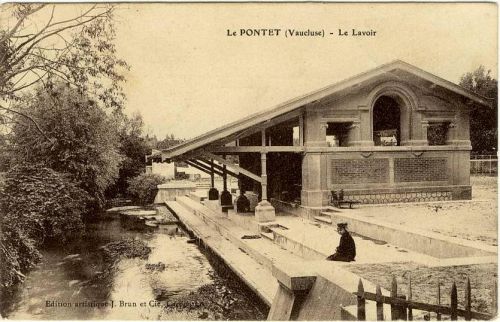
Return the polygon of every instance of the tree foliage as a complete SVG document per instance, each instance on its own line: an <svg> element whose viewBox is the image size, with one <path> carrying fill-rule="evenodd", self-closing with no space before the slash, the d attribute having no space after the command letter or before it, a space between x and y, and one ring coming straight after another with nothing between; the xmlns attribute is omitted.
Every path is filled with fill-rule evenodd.
<svg viewBox="0 0 500 322"><path fill-rule="evenodd" d="M124 195L127 191L128 185L128 181L132 178L137 176L141 173L145 171L145 156L151 153L151 146L149 140L143 135L144 125L142 117L138 112L131 117L122 116L121 119L118 133L119 141L119 152L123 158L123 161L119 169L119 175L114 185L113 184L107 192L108 196Z"/></svg>
<svg viewBox="0 0 500 322"><path fill-rule="evenodd" d="M88 201L85 192L77 186L69 177L38 164L21 164L14 167L6 174L4 186L0 194L0 226L2 234L0 238L1 284L3 288L11 286L16 283L23 280L25 273L36 264L40 257L38 250L42 245L48 242L63 243L80 235L83 227L81 213Z"/></svg>
<svg viewBox="0 0 500 322"><path fill-rule="evenodd" d="M183 142L185 140L183 139L177 138L172 134L168 135L168 133L165 138L157 143L157 149L163 150L161 149L167 149L174 146L179 144Z"/></svg>
<svg viewBox="0 0 500 322"><path fill-rule="evenodd" d="M116 57L116 51L113 41L115 34L113 23L114 6L106 4L85 4L72 6L78 9L69 13L68 7L60 4L13 3L2 6L0 13L0 82L0 124L7 125L11 124L13 115L22 116L33 123L33 129L42 132L33 116L16 108L13 103L25 98L24 93L37 85L60 81L69 84L83 93L93 98L96 103L106 108L121 109L124 99L120 83L124 80L122 71L128 67L124 61Z"/></svg>
<svg viewBox="0 0 500 322"><path fill-rule="evenodd" d="M131 179L129 181L128 193L137 201L142 204L149 204L153 202L156 195L157 189L157 185L164 183L168 181L165 177L157 174L149 174L143 173L138 176Z"/></svg>
<svg viewBox="0 0 500 322"><path fill-rule="evenodd" d="M497 143L498 137L498 130L497 126L498 114L498 87L497 80L492 77L490 69L487 71L483 65L472 72L468 72L461 77L459 84L463 87L476 93L488 99L492 102L492 108L480 107L473 110L470 115L470 134L473 151L479 153L494 151L498 149Z"/></svg>
<svg viewBox="0 0 500 322"><path fill-rule="evenodd" d="M19 163L24 159L43 164L56 171L69 174L73 180L79 182L79 186L89 194L95 202L94 206L98 208L103 205L105 190L117 179L121 157L118 150L118 134L116 130L116 120L105 113L93 99L64 84L58 83L48 87L41 87L29 98L30 104L17 108L37 119L40 127L45 134L43 137L38 131L31 131L30 123L23 122L23 117L18 117L18 122L14 127L12 142L15 148L15 157Z"/></svg>

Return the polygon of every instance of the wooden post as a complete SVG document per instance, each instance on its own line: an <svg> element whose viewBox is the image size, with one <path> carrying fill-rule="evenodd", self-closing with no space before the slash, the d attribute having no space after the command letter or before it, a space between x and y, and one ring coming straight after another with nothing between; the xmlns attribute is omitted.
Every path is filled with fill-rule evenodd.
<svg viewBox="0 0 500 322"><path fill-rule="evenodd" d="M261 175L262 183L261 181L262 197L262 201L268 200L267 199L267 154L265 153L261 153Z"/></svg>
<svg viewBox="0 0 500 322"><path fill-rule="evenodd" d="M376 288L376 308L377 320L379 321L383 321L384 319L383 312L383 308L382 295L380 285L377 285Z"/></svg>
<svg viewBox="0 0 500 322"><path fill-rule="evenodd" d="M457 320L458 314L457 309L458 305L457 296L457 288L455 283L454 281L452 286L451 293L451 305L450 303L451 311L451 320Z"/></svg>
<svg viewBox="0 0 500 322"><path fill-rule="evenodd" d="M211 188L214 188L214 161L212 158L210 163L211 169L211 174L210 172L211 178Z"/></svg>
<svg viewBox="0 0 500 322"><path fill-rule="evenodd" d="M438 280L437 297L437 305L440 305L441 304L440 297L441 297L440 290L440 281ZM438 312L437 315L437 320L440 321L441 319L441 313Z"/></svg>
<svg viewBox="0 0 500 322"><path fill-rule="evenodd" d="M465 295L465 316L464 316L466 321L470 321L471 319L471 288L470 281L469 277L467 277Z"/></svg>
<svg viewBox="0 0 500 322"><path fill-rule="evenodd" d="M391 292L390 294L391 298L396 299L397 297L397 282L395 276L393 276L391 288ZM391 320L396 320L399 318L398 314L399 312L397 307L395 304L391 304Z"/></svg>
<svg viewBox="0 0 500 322"><path fill-rule="evenodd" d="M357 317L358 321L364 321L366 320L365 303L364 288L361 279L359 279L357 297Z"/></svg>
<svg viewBox="0 0 500 322"><path fill-rule="evenodd" d="M407 319L407 305L405 304L398 306L399 315L399 319L402 320L406 321ZM399 295L398 298L405 300L406 300L406 296L404 295Z"/></svg>
<svg viewBox="0 0 500 322"><path fill-rule="evenodd" d="M412 309L411 305L412 295L411 275L409 277L408 294L408 320L412 321L413 319Z"/></svg>
<svg viewBox="0 0 500 322"><path fill-rule="evenodd" d="M223 191L227 191L227 174L226 165L223 165ZM225 156L224 157L225 159Z"/></svg>
<svg viewBox="0 0 500 322"><path fill-rule="evenodd" d="M261 152L261 180L262 180L261 184L262 196L261 196L262 201L267 201L267 155L265 152ZM265 130L264 128L261 132L261 144L263 147L266 146L266 135Z"/></svg>

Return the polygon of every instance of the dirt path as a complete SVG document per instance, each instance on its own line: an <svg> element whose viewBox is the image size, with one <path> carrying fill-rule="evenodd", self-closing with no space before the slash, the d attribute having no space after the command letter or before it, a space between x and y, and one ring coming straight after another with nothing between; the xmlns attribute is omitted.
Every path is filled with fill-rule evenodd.
<svg viewBox="0 0 500 322"><path fill-rule="evenodd" d="M413 263L390 263L386 264L358 265L345 266L347 269L388 290L391 290L392 276L396 277L398 284L398 294L407 294L408 286L408 279L411 274L413 300L435 304L437 300L437 286L439 281L441 288L441 304L450 305L450 295L452 283L455 282L457 286L459 307L463 307L464 303L465 293L466 278L469 277L471 282L471 303L473 311L486 312L491 313L493 306L492 298L494 282L497 278L497 264L484 264L457 266L441 267L428 267Z"/></svg>
<svg viewBox="0 0 500 322"><path fill-rule="evenodd" d="M439 202L407 204L401 204L386 206L368 206L360 208L356 213L362 216L388 222L440 233L444 235L483 242L489 245L497 245L498 204L497 199L497 177L471 176L471 182L473 189L473 201Z"/></svg>

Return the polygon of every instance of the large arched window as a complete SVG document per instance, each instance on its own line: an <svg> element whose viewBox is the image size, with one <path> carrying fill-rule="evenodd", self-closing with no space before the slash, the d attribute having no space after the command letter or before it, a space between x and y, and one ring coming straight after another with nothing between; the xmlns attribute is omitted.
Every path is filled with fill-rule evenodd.
<svg viewBox="0 0 500 322"><path fill-rule="evenodd" d="M389 96L380 96L375 102L373 109L373 138L375 146L397 146L401 145L401 109L399 103L393 98Z"/></svg>

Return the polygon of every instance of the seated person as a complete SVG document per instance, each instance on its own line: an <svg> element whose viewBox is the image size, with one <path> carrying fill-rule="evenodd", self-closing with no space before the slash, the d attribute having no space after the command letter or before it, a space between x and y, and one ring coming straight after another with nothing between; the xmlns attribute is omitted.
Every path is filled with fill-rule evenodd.
<svg viewBox="0 0 500 322"><path fill-rule="evenodd" d="M354 261L356 254L356 250L355 243L349 232L347 230L347 223L338 223L337 226L337 231L341 236L339 245L336 249L335 253L327 257L327 260L334 261L342 261L347 262Z"/></svg>

